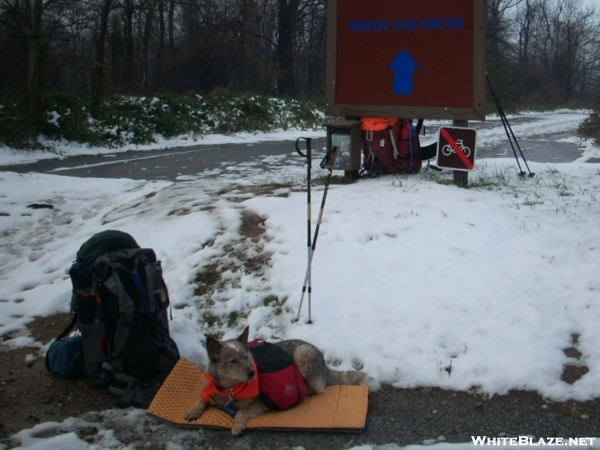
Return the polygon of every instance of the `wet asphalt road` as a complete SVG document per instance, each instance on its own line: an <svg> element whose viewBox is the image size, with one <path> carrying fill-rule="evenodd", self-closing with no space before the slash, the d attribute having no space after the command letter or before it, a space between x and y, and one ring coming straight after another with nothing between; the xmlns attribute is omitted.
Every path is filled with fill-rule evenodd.
<svg viewBox="0 0 600 450"><path fill-rule="evenodd" d="M175 181L182 177L196 176L216 170L229 165L236 165L260 160L266 156L286 155L301 162L301 157L296 153L293 140L284 142L265 142L246 144L202 145L162 150L144 151L133 151L106 155L84 156L75 156L63 159L42 160L36 163L0 167L0 171L13 171L19 173L34 172L79 177L120 178ZM312 147L316 150L325 147L325 139L314 139Z"/></svg>
<svg viewBox="0 0 600 450"><path fill-rule="evenodd" d="M36 163L6 166L0 166L0 171L13 171L19 173L33 172L78 177L121 178L176 181L193 177L215 177L229 166L237 166L248 163L256 163L265 170L269 170L269 165L265 163L265 158L284 155L297 163L302 160L295 150L294 141L280 141L242 144L200 145L162 150L144 151L131 151L106 155L76 156L60 159L44 160ZM544 135L528 136L522 139L518 137L519 145L526 160L545 163L571 162L581 156L582 151L576 144L562 141L572 136L572 132L555 132L548 130ZM514 152L505 137L496 144L479 146L477 150L477 158L498 157L514 159ZM426 145L436 141L437 127L426 126L426 135L421 137L421 145ZM325 138L312 140L315 160L324 154ZM497 122L472 122L470 126L481 131L499 126ZM525 117L513 119L512 124L517 126L533 119Z"/></svg>

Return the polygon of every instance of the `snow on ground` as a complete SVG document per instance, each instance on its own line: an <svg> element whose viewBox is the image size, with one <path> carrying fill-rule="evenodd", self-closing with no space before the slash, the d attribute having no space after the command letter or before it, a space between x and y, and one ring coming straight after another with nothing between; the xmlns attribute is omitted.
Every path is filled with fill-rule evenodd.
<svg viewBox="0 0 600 450"><path fill-rule="evenodd" d="M222 173L219 183L198 177L190 181L168 182L72 178L55 175L0 173L0 334L11 336L3 345L15 347L33 345L44 348L48 343L35 342L22 328L35 317L68 311L71 286L67 271L80 245L91 235L106 228L130 232L142 246L154 248L163 264L173 306L172 334L184 356L203 366L207 360L199 345L210 332L234 336L248 323L252 336L274 340L290 338L307 339L323 349L328 360L339 369L362 368L382 382L400 387L433 386L496 395L515 389L535 390L552 400L600 398L600 280L597 275L600 264L600 171L597 165L584 163L599 152L588 143L583 157L573 163L552 165L529 162L535 178L518 178L514 159L482 159L470 177L471 189L460 189L451 183L451 174L426 172L413 176L388 176L330 188L312 269L311 325L307 325L308 301L305 297L300 321L294 323L307 264L305 171L301 165L290 169L273 159L269 181L285 180L289 185L264 187L265 176L250 165ZM143 410L105 412L56 424L42 424L14 436L26 448L105 448L112 439L111 448L126 448L115 436L113 416L124 413L133 425L143 420ZM568 125L573 131L586 113L562 111L535 115L541 125L523 125L522 133L541 133ZM194 294L196 275L213 263L221 269L221 284L211 296ZM255 241L241 234L240 226L249 213L265 218L265 233ZM90 444L77 431L87 419L103 423L102 440ZM571 386L560 379L565 364L584 364L590 371ZM493 141L502 129L499 122L479 130L480 143ZM323 185L313 187L313 228L323 191ZM189 432L171 431L172 448L182 448ZM571 346L575 335L581 359L568 358L562 350ZM50 203L54 209L30 209L32 203ZM251 260L266 263L257 271L245 266ZM13 156L0 152L0 164L14 162ZM236 330L226 325L233 318L238 320ZM328 173L316 168L313 178ZM58 430L49 437L46 428ZM205 321L206 313L217 320Z"/></svg>

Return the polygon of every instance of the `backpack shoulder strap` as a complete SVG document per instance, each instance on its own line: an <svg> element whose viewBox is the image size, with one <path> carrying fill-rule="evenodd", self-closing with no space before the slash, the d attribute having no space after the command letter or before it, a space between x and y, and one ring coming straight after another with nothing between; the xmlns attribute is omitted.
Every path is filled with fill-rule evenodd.
<svg viewBox="0 0 600 450"><path fill-rule="evenodd" d="M112 252L97 258L92 266L92 271L94 275L94 290L100 284L117 298L121 316L116 329L114 337L114 344L111 354L111 359L116 359L127 341L134 317L135 307L133 300L127 292L121 280L119 272L128 271L123 262L127 257L131 253L137 252L137 250L121 250Z"/></svg>
<svg viewBox="0 0 600 450"><path fill-rule="evenodd" d="M62 339L70 333L75 326L77 322L77 313L74 313L70 322L66 327L55 340L60 340Z"/></svg>
<svg viewBox="0 0 600 450"><path fill-rule="evenodd" d="M63 339L66 336L70 333L76 324L77 322L77 313L74 313L72 318L70 322L66 327L55 340L56 341ZM50 372L49 352L46 352L45 361L46 369Z"/></svg>
<svg viewBox="0 0 600 450"><path fill-rule="evenodd" d="M396 136L395 136L393 131L392 124L389 124L388 129L393 150L393 160L396 161L399 157L399 153L396 140Z"/></svg>
<svg viewBox="0 0 600 450"><path fill-rule="evenodd" d="M419 136L420 133L424 122L424 119L418 119L417 124L415 130L415 135L418 136Z"/></svg>

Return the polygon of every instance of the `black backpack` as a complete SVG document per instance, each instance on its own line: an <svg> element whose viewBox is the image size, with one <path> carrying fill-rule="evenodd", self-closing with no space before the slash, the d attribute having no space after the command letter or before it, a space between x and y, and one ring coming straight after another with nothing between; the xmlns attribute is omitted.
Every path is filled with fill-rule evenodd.
<svg viewBox="0 0 600 450"><path fill-rule="evenodd" d="M179 358L177 346L169 334L167 311L169 304L168 292L162 276L162 267L153 250L140 248L132 236L118 230L108 230L94 235L82 245L69 272L73 286L71 308L74 313L72 321L55 342L60 343L76 324L81 333L82 343L81 357L85 374L94 385L110 385L109 392L120 397L119 406L140 406L143 400L143 394L137 379L147 378L158 372L169 374Z"/></svg>

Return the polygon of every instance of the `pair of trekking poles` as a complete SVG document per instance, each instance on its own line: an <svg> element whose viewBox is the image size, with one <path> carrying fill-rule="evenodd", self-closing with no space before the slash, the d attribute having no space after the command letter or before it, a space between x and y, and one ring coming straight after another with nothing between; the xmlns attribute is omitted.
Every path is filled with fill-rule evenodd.
<svg viewBox="0 0 600 450"><path fill-rule="evenodd" d="M493 88L487 70L486 73L486 80L503 125L506 134L511 147L519 169L519 176L523 178L526 174L522 169L515 147L517 148L528 172L528 177L533 177L536 175L531 171L510 124L503 108Z"/></svg>
<svg viewBox="0 0 600 450"><path fill-rule="evenodd" d="M327 151L326 155L320 164L320 168L329 170L324 190L314 236L312 236L312 222L311 183L312 159L312 138L298 138L295 143L295 147L298 154L306 159L307 170L307 250L308 264L303 284L301 297L297 316L295 321L299 320L305 294L308 292L308 324L312 324L311 311L311 297L312 291L311 280L312 274L311 270L312 262L317 242L319 231L322 221L326 199L332 175L333 167L338 150L336 146ZM300 148L300 141L306 141L306 149L304 153Z"/></svg>

